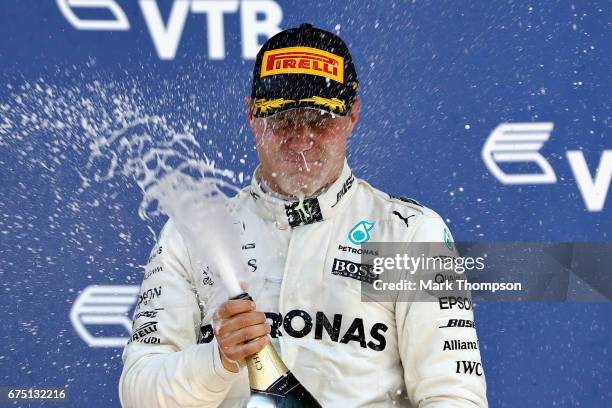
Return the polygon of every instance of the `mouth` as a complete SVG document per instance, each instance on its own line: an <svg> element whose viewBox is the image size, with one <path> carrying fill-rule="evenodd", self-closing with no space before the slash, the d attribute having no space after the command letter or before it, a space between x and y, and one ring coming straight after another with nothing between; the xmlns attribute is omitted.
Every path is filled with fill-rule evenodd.
<svg viewBox="0 0 612 408"><path fill-rule="evenodd" d="M313 174L312 170L321 168L322 162L318 160L313 160L313 161L306 159L306 161L302 159L297 160L288 160L284 162L285 166L286 166L288 171L293 172L308 174Z"/></svg>
<svg viewBox="0 0 612 408"><path fill-rule="evenodd" d="M304 164L305 162L309 164L316 164L321 162L322 160L319 158L310 158L306 156L299 155L297 156L287 157L282 160L283 161L289 163L300 164Z"/></svg>

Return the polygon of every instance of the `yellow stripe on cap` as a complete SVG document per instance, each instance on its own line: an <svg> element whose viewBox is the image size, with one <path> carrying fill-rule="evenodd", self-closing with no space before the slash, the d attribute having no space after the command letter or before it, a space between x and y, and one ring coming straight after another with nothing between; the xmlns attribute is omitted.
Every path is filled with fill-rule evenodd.
<svg viewBox="0 0 612 408"><path fill-rule="evenodd" d="M297 102L294 100L287 100L283 98L270 100L260 99L255 99L253 105L253 111L256 112L267 113L268 110L278 109L279 108L286 104Z"/></svg>
<svg viewBox="0 0 612 408"><path fill-rule="evenodd" d="M346 111L346 107L345 102L337 98L326 98L315 96L311 97L302 99L298 102L311 102L317 105L321 105L326 107L332 110L338 110L339 113L343 113Z"/></svg>

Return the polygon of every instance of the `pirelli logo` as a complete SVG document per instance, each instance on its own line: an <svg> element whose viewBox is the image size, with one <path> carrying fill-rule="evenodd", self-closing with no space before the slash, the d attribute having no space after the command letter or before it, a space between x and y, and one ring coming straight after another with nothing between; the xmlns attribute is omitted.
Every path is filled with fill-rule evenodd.
<svg viewBox="0 0 612 408"><path fill-rule="evenodd" d="M263 57L260 77L272 75L293 73L314 75L325 77L340 83L344 83L344 59L334 54L314 48L306 47L290 47L266 51Z"/></svg>

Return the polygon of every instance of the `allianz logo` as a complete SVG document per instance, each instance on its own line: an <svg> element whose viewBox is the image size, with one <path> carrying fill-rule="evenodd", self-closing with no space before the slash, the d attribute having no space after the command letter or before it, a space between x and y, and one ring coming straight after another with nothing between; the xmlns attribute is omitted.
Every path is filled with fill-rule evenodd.
<svg viewBox="0 0 612 408"><path fill-rule="evenodd" d="M283 12L279 4L272 0L251 1L247 0L174 0L167 18L163 17L158 4L164 0L137 0L138 6L160 59L165 60L174 59L183 34L187 18L191 14L203 14L207 19L201 23L206 26L208 58L212 60L224 60L226 55L224 18L228 14L238 14L240 19L242 55L244 59L254 59L262 44L258 42L259 37L268 38L281 31ZM56 0L58 8L69 23L77 30L122 31L130 30L131 25L125 12L116 0ZM93 10L98 10L100 15L109 16L103 19L84 18L83 15L90 15Z"/></svg>
<svg viewBox="0 0 612 408"><path fill-rule="evenodd" d="M538 123L502 123L491 132L482 149L481 156L488 170L502 183L507 185L524 184L553 184L557 182L557 176L551 165L539 151L550 137L554 127L553 122L542 122ZM603 210L612 178L612 149L605 149L602 153L596 169L592 175L581 150L568 150L565 154L586 208L589 212L598 212ZM526 163L530 162L538 166L540 172L528 173L509 173L500 168L499 163L520 163Z"/></svg>

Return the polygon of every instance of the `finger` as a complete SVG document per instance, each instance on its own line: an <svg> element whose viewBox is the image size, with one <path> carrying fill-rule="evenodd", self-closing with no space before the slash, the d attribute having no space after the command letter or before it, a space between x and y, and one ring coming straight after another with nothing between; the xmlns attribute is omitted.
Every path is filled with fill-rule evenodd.
<svg viewBox="0 0 612 408"><path fill-rule="evenodd" d="M271 331L271 326L265 323L264 324L260 324L243 328L233 332L229 334L225 337L218 338L217 340L220 346L225 350L225 349L237 346L243 344L260 337L267 336Z"/></svg>
<svg viewBox="0 0 612 408"><path fill-rule="evenodd" d="M239 346L231 347L223 351L226 356L228 358L235 361L241 361L250 356L262 350L269 342L269 338L266 336L262 337Z"/></svg>
<svg viewBox="0 0 612 408"><path fill-rule="evenodd" d="M261 324L266 322L266 318L265 313L254 311L240 314L222 321L220 323L215 329L215 335L219 337L223 337L228 335L237 330L247 327Z"/></svg>
<svg viewBox="0 0 612 408"><path fill-rule="evenodd" d="M220 305L220 306L217 310L217 316L221 319L226 319L231 317L237 314L246 312L251 311L255 309L255 305L252 301L245 299L239 300L229 300Z"/></svg>

